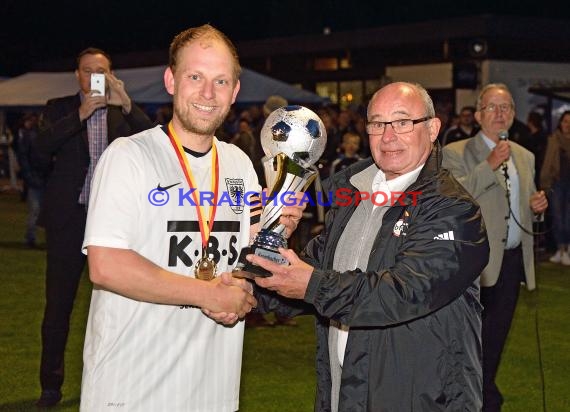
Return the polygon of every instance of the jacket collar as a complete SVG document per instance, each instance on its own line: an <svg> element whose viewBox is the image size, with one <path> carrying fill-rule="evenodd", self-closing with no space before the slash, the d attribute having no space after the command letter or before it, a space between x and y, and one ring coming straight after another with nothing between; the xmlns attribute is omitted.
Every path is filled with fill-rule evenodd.
<svg viewBox="0 0 570 412"><path fill-rule="evenodd" d="M470 152L473 157L480 163L487 158L490 152L489 148L483 138L481 130L477 135L467 141L466 146L466 150Z"/></svg>
<svg viewBox="0 0 570 412"><path fill-rule="evenodd" d="M465 149L469 154L475 158L477 163L480 163L486 160L489 155L491 150L485 142L481 130L476 136L470 139L466 144ZM520 147L514 142L510 141L511 156L518 173L524 173L525 165L521 164L522 158L520 151ZM506 189L506 184L501 167L499 167L493 172L499 185Z"/></svg>
<svg viewBox="0 0 570 412"><path fill-rule="evenodd" d="M419 182L423 180L427 177L430 177L438 173L441 168L442 162L442 150L440 145L437 140L432 146L432 150L425 164L420 173L416 182ZM410 185L414 187L414 184Z"/></svg>

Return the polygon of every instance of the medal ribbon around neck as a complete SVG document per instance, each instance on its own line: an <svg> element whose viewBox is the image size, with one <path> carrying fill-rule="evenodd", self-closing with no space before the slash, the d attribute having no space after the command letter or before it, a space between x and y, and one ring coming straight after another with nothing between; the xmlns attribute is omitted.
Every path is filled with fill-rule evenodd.
<svg viewBox="0 0 570 412"><path fill-rule="evenodd" d="M214 142L212 142L212 169L214 172L212 175L211 187L214 195L213 204L209 206L209 225L204 218L204 214L201 206L198 200L197 194L199 190L195 182L190 165L177 135L172 125L172 120L168 125L168 136L180 163L182 169L190 188L195 188L192 195L197 210L199 226L202 239L203 257L207 257L206 252L209 237L213 227L217 204L219 183L219 164L216 147Z"/></svg>

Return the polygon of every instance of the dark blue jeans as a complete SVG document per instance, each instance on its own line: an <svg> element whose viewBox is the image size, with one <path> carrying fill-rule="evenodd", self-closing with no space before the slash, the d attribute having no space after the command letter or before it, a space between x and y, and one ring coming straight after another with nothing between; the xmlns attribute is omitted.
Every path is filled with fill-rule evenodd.
<svg viewBox="0 0 570 412"><path fill-rule="evenodd" d="M40 211L41 204L43 196L43 188L38 188L28 187L27 198L28 210L27 225L26 230L25 239L27 243L35 243L36 239L36 224Z"/></svg>
<svg viewBox="0 0 570 412"><path fill-rule="evenodd" d="M552 219L553 234L558 246L570 244L570 182L562 181L558 181L553 187L550 196L550 207Z"/></svg>

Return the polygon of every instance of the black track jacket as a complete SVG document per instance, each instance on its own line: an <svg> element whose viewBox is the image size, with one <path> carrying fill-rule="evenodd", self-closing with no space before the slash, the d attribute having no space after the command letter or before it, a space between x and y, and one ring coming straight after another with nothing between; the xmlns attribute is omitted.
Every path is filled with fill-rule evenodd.
<svg viewBox="0 0 570 412"><path fill-rule="evenodd" d="M396 204L387 211L376 236L365 273L359 270L340 273L333 270L334 254L341 234L356 206L338 206L334 201L326 217L325 230L307 245L304 258L315 267L304 300L315 308L317 313L317 380L316 411L330 411L331 385L328 340L329 318L350 326L342 372L339 411L393 412L398 411L480 411L482 404L481 323L478 276L488 262L489 248L486 233L479 206L447 170L441 169L440 148L436 142L429 158L416 181L406 190L420 192L414 206L412 197L406 197L403 205ZM350 177L371 165L372 159L357 163L331 178L329 189L347 188L356 191L349 181ZM285 305L266 295L261 297L261 304L284 314L288 312ZM298 313L299 302L295 302L296 309L290 307L289 314Z"/></svg>

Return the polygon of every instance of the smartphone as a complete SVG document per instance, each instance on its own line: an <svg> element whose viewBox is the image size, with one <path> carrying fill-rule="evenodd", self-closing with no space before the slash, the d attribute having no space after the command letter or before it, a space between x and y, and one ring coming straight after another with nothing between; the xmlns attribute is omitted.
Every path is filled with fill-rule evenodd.
<svg viewBox="0 0 570 412"><path fill-rule="evenodd" d="M91 76L91 91L93 95L96 95L105 96L105 75L102 73L92 73Z"/></svg>

